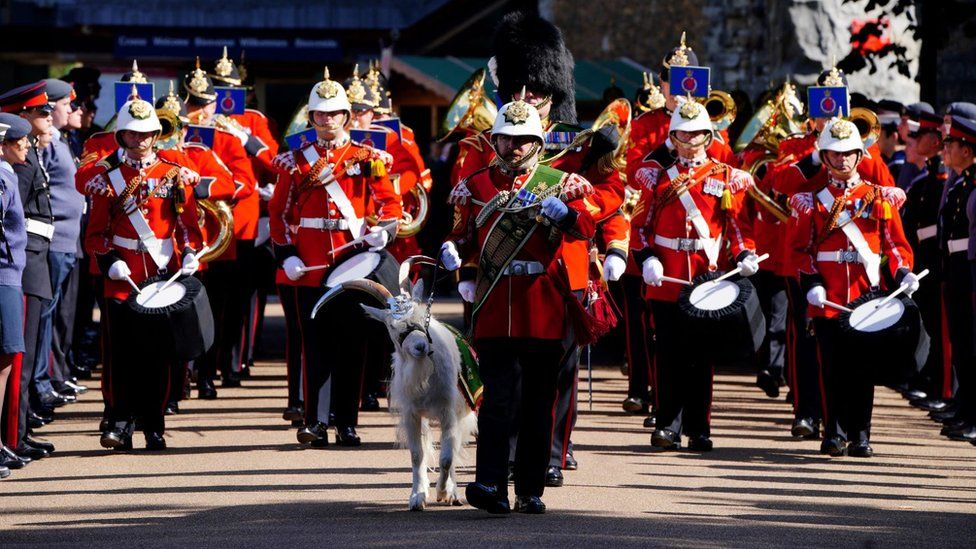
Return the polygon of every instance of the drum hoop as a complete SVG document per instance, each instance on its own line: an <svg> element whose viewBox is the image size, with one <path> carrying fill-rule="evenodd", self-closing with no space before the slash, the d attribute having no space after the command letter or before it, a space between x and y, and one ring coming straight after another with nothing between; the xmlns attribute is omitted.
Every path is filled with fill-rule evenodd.
<svg viewBox="0 0 976 549"><path fill-rule="evenodd" d="M341 262L335 265L326 278L326 286L330 288L337 286L343 282L355 279L363 278L375 272L382 262L383 258L382 254L378 252L364 251L349 257ZM359 268L360 264L374 262L371 269L367 272L365 276L360 276L353 278L346 278L342 276Z"/></svg>

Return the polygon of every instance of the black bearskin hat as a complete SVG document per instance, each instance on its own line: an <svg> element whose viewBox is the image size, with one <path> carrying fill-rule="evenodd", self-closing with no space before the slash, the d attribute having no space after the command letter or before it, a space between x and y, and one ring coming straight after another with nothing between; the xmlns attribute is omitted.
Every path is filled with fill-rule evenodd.
<svg viewBox="0 0 976 549"><path fill-rule="evenodd" d="M497 81L498 94L504 103L508 102L525 87L533 92L552 96L552 105L549 116L550 120L571 123L576 123L574 64L573 56L565 44L561 31L553 24L540 17L520 12L514 12L505 16L496 31L494 39L494 53L495 67L493 76Z"/></svg>

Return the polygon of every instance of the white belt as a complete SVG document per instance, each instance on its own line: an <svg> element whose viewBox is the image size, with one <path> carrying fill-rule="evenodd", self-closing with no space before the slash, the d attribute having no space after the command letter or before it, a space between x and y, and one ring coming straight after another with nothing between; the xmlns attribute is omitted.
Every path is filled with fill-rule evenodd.
<svg viewBox="0 0 976 549"><path fill-rule="evenodd" d="M503 276L521 276L538 275L544 273L545 269L541 262L535 261L529 261L515 260L510 262L503 272Z"/></svg>
<svg viewBox="0 0 976 549"><path fill-rule="evenodd" d="M937 234L937 225L933 224L928 226L917 229L916 233L919 241L922 241L931 238L935 237Z"/></svg>
<svg viewBox="0 0 976 549"><path fill-rule="evenodd" d="M818 252L816 261L844 263L859 263L863 262L863 258L857 251L849 250L838 250L840 251L824 252L826 251Z"/></svg>
<svg viewBox="0 0 976 549"><path fill-rule="evenodd" d="M27 219L25 224L27 232L46 238L50 241L52 239L55 229L54 225L33 219Z"/></svg>
<svg viewBox="0 0 976 549"><path fill-rule="evenodd" d="M300 220L299 227L306 228L324 230L349 230L349 223L344 219L320 218L301 218Z"/></svg>
<svg viewBox="0 0 976 549"><path fill-rule="evenodd" d="M709 242L713 243L717 239L685 238L671 238L655 235L654 240L655 244L676 251L684 251L691 252L705 250Z"/></svg>
<svg viewBox="0 0 976 549"><path fill-rule="evenodd" d="M969 238L962 238L948 241L947 246L948 250L950 254L959 252L963 252L968 251L969 243Z"/></svg>
<svg viewBox="0 0 976 549"><path fill-rule="evenodd" d="M112 236L112 242L114 245L127 250L148 253L147 247L143 240L139 239L134 239L118 236ZM152 239L149 244L157 247L158 253L168 259L172 257L174 251L172 239Z"/></svg>

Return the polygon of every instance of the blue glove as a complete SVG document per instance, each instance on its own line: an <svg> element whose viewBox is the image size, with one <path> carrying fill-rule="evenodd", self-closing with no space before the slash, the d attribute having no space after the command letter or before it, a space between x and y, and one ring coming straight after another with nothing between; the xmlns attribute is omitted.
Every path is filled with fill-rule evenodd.
<svg viewBox="0 0 976 549"><path fill-rule="evenodd" d="M551 197L544 199L541 205L543 215L557 222L565 218L569 213L569 209L567 205L557 197Z"/></svg>

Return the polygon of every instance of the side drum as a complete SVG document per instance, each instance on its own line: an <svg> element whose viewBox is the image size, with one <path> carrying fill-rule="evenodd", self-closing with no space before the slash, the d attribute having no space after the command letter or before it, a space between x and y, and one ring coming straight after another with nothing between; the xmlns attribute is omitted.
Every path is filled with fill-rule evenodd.
<svg viewBox="0 0 976 549"><path fill-rule="evenodd" d="M689 337L688 346L704 360L721 363L740 360L753 357L765 338L766 324L755 288L747 278L735 277L717 282L711 282L723 274L719 271L695 277L692 286L684 287L679 296L678 305L683 321L682 331Z"/></svg>
<svg viewBox="0 0 976 549"><path fill-rule="evenodd" d="M888 293L879 290L862 295L847 305L853 312L843 312L838 318L840 324L841 348L850 355L852 363L864 366L864 373L877 385L896 385L906 382L918 372L927 360L930 346L930 338L923 325L918 307L908 296L900 295L882 306L878 306Z"/></svg>
<svg viewBox="0 0 976 549"><path fill-rule="evenodd" d="M159 356L167 356L178 362L193 360L204 354L214 343L214 320L205 288L199 280L193 277L185 277L177 280L164 289L166 277L158 276L148 279L139 286L141 293L133 291L125 302L128 313L127 332L139 337L147 353Z"/></svg>

